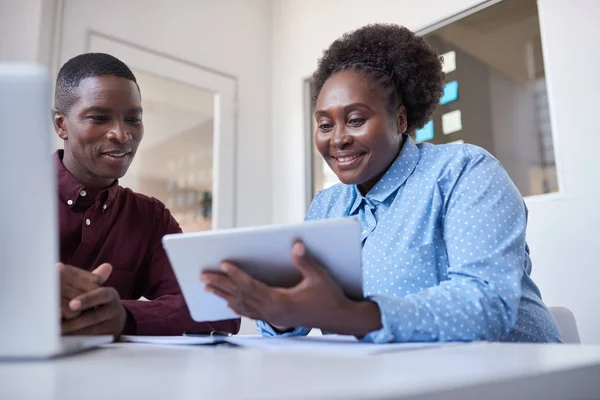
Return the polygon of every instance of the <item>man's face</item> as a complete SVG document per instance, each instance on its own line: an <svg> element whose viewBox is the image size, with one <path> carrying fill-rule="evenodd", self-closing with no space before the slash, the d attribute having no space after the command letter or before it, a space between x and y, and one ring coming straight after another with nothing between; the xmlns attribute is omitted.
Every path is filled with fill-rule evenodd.
<svg viewBox="0 0 600 400"><path fill-rule="evenodd" d="M106 186L125 175L135 155L143 134L141 95L136 83L123 77L107 76L82 79L77 89L77 97L71 108L64 115L59 112L55 113L55 126L58 134L64 141L65 153L62 162L70 169L75 169L82 180L99 187Z"/></svg>

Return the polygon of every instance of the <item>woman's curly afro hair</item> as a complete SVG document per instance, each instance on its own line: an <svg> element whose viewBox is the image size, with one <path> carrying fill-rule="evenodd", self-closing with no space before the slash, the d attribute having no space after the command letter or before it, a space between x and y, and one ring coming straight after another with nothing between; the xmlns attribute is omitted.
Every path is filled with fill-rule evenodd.
<svg viewBox="0 0 600 400"><path fill-rule="evenodd" d="M390 111L394 111L401 104L405 106L408 122L407 132L411 133L420 128L431 118L443 92L445 76L442 70L442 60L436 51L421 37L402 26L391 24L372 24L345 34L330 45L319 60L317 68L313 75L314 94L316 99L326 80L337 72L348 69L359 70L369 76L377 79L390 89L389 102Z"/></svg>

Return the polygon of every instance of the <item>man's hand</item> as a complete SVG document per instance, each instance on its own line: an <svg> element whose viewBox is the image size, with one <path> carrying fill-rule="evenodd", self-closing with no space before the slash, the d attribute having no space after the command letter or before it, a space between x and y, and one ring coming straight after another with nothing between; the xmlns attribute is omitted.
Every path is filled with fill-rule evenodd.
<svg viewBox="0 0 600 400"><path fill-rule="evenodd" d="M60 280L61 306L61 316L66 319L71 319L80 315L80 311L74 311L69 308L69 303L73 298L96 289L100 287L108 278L113 270L110 264L103 264L91 272L72 266L59 263L58 265Z"/></svg>
<svg viewBox="0 0 600 400"><path fill-rule="evenodd" d="M113 288L99 286L106 281L112 272L111 264L103 264L92 272L85 271L78 268L59 264L61 279L61 310L63 318L62 327L62 334L86 335L103 334L120 335L125 325L127 314L121 303L118 292Z"/></svg>

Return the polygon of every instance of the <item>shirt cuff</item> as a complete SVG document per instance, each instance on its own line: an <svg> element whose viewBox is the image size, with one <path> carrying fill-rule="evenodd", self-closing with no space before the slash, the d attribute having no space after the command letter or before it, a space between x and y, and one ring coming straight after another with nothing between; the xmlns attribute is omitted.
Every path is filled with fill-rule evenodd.
<svg viewBox="0 0 600 400"><path fill-rule="evenodd" d="M382 328L378 330L370 332L361 339L363 341L377 344L395 342L405 342L409 340L413 333L418 315L416 307L408 298L392 298L385 296L378 295L368 296L368 300L375 302L378 306L380 311Z"/></svg>
<svg viewBox="0 0 600 400"><path fill-rule="evenodd" d="M137 330L137 326L135 320L135 319L132 314L127 307L123 306L125 310L126 314L126 321L123 330L121 334L124 335L132 335L136 334Z"/></svg>
<svg viewBox="0 0 600 400"><path fill-rule="evenodd" d="M142 334L145 335L154 330L162 331L166 323L166 319L159 321L154 321L149 323L146 318L140 317L144 315L142 310L140 308L142 301L136 300L121 300L121 304L125 309L128 315L125 330L126 334L133 335L138 335Z"/></svg>
<svg viewBox="0 0 600 400"><path fill-rule="evenodd" d="M305 336L310 332L310 328L298 327L294 328L294 330L282 333L278 332L268 323L264 321L256 321L257 331L264 337L280 337L301 336Z"/></svg>

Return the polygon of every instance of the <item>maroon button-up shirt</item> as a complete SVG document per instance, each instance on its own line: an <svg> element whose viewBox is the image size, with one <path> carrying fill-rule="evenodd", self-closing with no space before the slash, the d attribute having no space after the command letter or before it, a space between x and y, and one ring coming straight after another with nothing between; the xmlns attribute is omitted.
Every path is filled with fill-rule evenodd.
<svg viewBox="0 0 600 400"><path fill-rule="evenodd" d="M113 287L117 290L127 311L132 318L126 326L124 334L153 335L178 335L185 332L206 333L218 331L238 333L240 325L240 319L198 323L192 320L161 242L162 237L166 234L181 232L181 228L163 204L158 200L136 193L115 183L110 187L102 191L94 198L87 194L86 190L66 169L62 163L63 150L59 150L55 155L59 186L60 256L61 262L91 271L103 263L110 263L114 270L105 285ZM142 296L151 301L137 300Z"/></svg>

